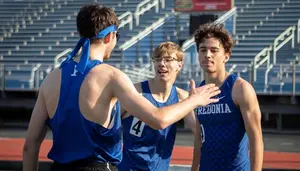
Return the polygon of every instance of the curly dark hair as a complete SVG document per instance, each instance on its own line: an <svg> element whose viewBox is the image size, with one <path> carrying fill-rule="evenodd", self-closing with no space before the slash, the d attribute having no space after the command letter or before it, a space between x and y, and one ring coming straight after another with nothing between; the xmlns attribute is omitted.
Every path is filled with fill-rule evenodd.
<svg viewBox="0 0 300 171"><path fill-rule="evenodd" d="M118 28L119 24L119 21L117 16L113 10L97 3L92 3L86 5L81 8L77 16L77 29L81 37L91 38L96 36L99 32L100 31L111 25L116 25Z"/></svg>
<svg viewBox="0 0 300 171"><path fill-rule="evenodd" d="M194 35L195 41L197 48L197 52L199 52L199 47L200 43L203 43L205 39L214 38L218 39L224 48L225 52L231 54L233 46L233 44L234 44L231 36L229 32L225 29L223 24L219 24L207 23L208 24L200 25L199 29L195 31Z"/></svg>

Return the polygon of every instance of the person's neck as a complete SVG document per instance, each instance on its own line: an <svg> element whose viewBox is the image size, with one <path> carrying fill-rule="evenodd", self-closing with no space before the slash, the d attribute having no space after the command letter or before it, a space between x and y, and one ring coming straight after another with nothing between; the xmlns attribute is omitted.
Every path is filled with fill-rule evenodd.
<svg viewBox="0 0 300 171"><path fill-rule="evenodd" d="M221 86L226 79L229 74L229 73L225 71L225 69L222 71L220 71L212 73L205 73L205 83L208 84L212 83L219 87Z"/></svg>
<svg viewBox="0 0 300 171"><path fill-rule="evenodd" d="M106 49L107 48L103 45L101 45L91 44L90 47L90 59L93 60L98 60L103 61L105 55Z"/></svg>
<svg viewBox="0 0 300 171"><path fill-rule="evenodd" d="M168 99L170 95L174 81L167 81L167 82L159 80L158 78L154 78L150 80L149 81L149 85L152 95L155 99L156 100L160 102L166 102Z"/></svg>

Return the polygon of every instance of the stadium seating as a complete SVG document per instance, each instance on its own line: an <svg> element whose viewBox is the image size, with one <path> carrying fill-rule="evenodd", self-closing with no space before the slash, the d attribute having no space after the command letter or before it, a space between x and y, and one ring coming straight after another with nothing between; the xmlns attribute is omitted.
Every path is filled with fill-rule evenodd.
<svg viewBox="0 0 300 171"><path fill-rule="evenodd" d="M299 19L300 13L299 9L300 5L300 1L292 1L276 0L274 1L261 0L257 1L236 1L239 8L238 12L236 30L238 39L238 43L233 50L232 58L238 58L251 59L264 48L274 44L274 39L291 26L296 26ZM296 40L291 40L277 51L276 65L273 60L274 54L271 55L271 60L274 64L273 68L270 72L270 76L268 80L269 85L264 86L265 75L264 71L266 70L265 65L259 70L257 76L257 83L254 84L257 91L268 91L272 92L277 91L275 87L286 86L283 84L291 84L290 80L284 80L279 84L273 77L277 72L278 65L283 64L288 64L295 59L294 53L298 51L299 44L295 43L295 48L292 48L291 42ZM286 90L287 92L291 92L291 85ZM275 50L273 45L273 49L271 53ZM296 38L296 31L295 36Z"/></svg>
<svg viewBox="0 0 300 171"><path fill-rule="evenodd" d="M22 17L11 15L6 15L1 18L6 25L2 27L2 32L0 54L0 60L6 64L28 64L29 68L33 64L41 63L41 66L50 66L54 64L54 56L68 48L73 48L79 39L76 29L76 16L78 11L81 6L89 2L84 0L46 1L35 3L32 1L10 1L6 0L1 4L1 8L13 9L22 14ZM139 31L144 29L154 21L165 15L165 13L172 10L172 8L164 8L162 5L162 1L157 1L153 0L146 3L140 9L141 13L139 19L139 24L135 23L133 28L130 32L128 31L129 27L126 26L120 29L121 34L122 36L119 42L119 45L139 33ZM135 13L138 5L141 1L136 0L124 1L119 0L115 1L104 0L99 2L114 9L119 16L128 11ZM120 64L130 58L123 59L117 47L108 63L121 67L121 69L125 69L132 68L133 71L132 62L136 61L135 59L128 62L128 66L122 68ZM17 84L13 86L9 83L5 84L6 89L14 88L27 89L33 89L29 85L29 73L27 73L27 77L24 77L24 80L28 80L28 84ZM152 7L147 11L142 11L146 8L148 8L150 4L155 2L158 4ZM14 73L6 79L18 79L19 77L23 78L23 76L19 76L14 77ZM23 26L19 26L20 21ZM28 71L24 70L24 74ZM137 78L132 76L130 77Z"/></svg>
<svg viewBox="0 0 300 171"><path fill-rule="evenodd" d="M46 73L52 70L55 56L68 48L73 48L78 40L78 36L75 25L77 12L82 5L93 1L79 0L47 0L43 1L33 0L14 1L4 0L0 2L0 28L0 62L5 64L5 72L1 70L0 78L5 73L5 89L12 89L31 90L37 88ZM266 93L273 92L291 92L292 78L290 62L295 59L295 53L299 53L299 45L295 39L288 40L276 53L276 62L273 53L275 39L287 29L292 26L296 26L300 15L300 2L295 0L276 0L272 1L266 0L235 0L235 6L237 7L236 28L234 33L234 19L230 18L225 21L226 28L230 30L236 43L233 50L227 69L250 81L251 63L256 55L265 48L271 47L270 56L270 65L264 64L257 66L254 86L257 92ZM125 14L132 15L133 19L133 27L126 25L120 29L121 38L112 54L111 59L106 62L119 68L127 73L134 83L154 76L150 60L152 49L163 41L169 40L177 43L183 39L189 39L189 14L175 13L173 1L155 0L147 0L143 1L135 0L100 0L99 2L114 9L119 17ZM188 88L188 78L195 78L198 84L203 78L203 74L197 62L195 47L191 46L185 55L185 66L180 74L176 84L183 88ZM279 44L290 36L286 34L283 39L278 39ZM293 40L295 42L293 48L291 45ZM141 13L137 19L137 12ZM295 74L298 76L299 68ZM296 27L292 30L296 33Z"/></svg>

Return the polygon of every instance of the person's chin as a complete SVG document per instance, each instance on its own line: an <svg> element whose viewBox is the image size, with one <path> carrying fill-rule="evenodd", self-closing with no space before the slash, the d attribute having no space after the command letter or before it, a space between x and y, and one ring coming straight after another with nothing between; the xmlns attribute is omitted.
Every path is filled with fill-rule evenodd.
<svg viewBox="0 0 300 171"><path fill-rule="evenodd" d="M159 80L165 82L169 80L169 78L167 76L163 75L159 75L157 76Z"/></svg>
<svg viewBox="0 0 300 171"><path fill-rule="evenodd" d="M215 71L213 68L209 67L204 67L203 70L207 73L214 73Z"/></svg>

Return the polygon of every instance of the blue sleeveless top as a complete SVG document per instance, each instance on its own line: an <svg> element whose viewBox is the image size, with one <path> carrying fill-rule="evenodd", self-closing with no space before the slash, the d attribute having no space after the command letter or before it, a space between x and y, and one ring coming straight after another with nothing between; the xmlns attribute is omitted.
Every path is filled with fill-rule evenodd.
<svg viewBox="0 0 300 171"><path fill-rule="evenodd" d="M248 155L248 136L247 136L242 116L239 108L237 107L232 98L232 89L234 84L238 77L233 74L228 76L220 88L221 92L218 96L219 102L211 104L205 107L199 107L195 109L196 116L200 122L201 129L203 142L201 150L201 154L200 169L198 170L205 171L234 171L250 171L250 163ZM204 85L206 81L203 81L200 86Z"/></svg>
<svg viewBox="0 0 300 171"><path fill-rule="evenodd" d="M132 116L130 116L122 120L123 128L123 159L118 167L119 171L168 171L171 156L174 145L176 134L176 124L173 124L166 128L162 130L155 130L150 127L143 122ZM143 96L149 100L152 104L159 108L177 103L179 101L177 91L175 86L173 86L170 95L168 99L165 103L161 103L155 100L152 95L147 81L141 83L142 91Z"/></svg>
<svg viewBox="0 0 300 171"><path fill-rule="evenodd" d="M92 68L102 63L101 61L95 60L89 60L86 66L86 68L83 74L79 73L76 68L78 63L72 60L66 62L61 66L62 70L62 75L60 93L58 106L53 118L49 119L46 121L53 133L53 145L47 157L58 163L67 163L83 159L101 163L108 162L114 164L118 164L122 158L121 127L121 119L120 104L117 102L112 111L111 115L111 119L108 129L98 124L85 119L80 110L79 105L79 93L81 85L85 77Z"/></svg>

